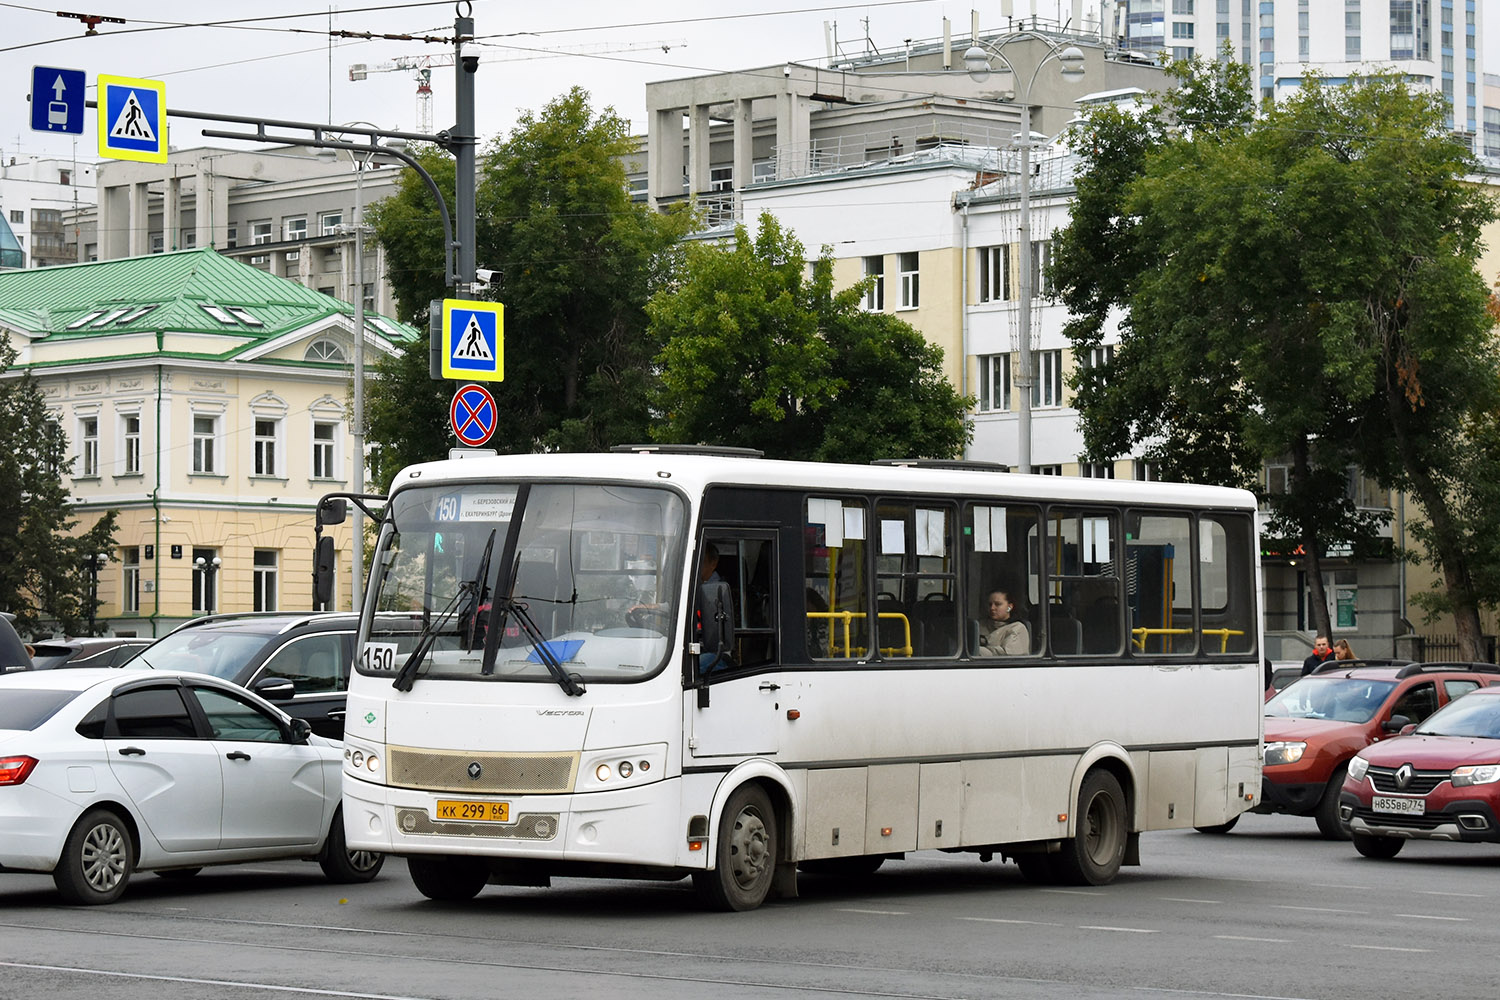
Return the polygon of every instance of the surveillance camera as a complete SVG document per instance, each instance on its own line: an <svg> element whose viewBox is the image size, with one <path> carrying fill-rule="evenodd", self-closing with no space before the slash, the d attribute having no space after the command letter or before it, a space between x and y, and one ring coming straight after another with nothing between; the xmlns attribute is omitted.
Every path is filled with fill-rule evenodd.
<svg viewBox="0 0 1500 1000"><path fill-rule="evenodd" d="M475 284L482 286L487 286L494 282L500 273L496 270L484 269L480 268L475 271L476 279Z"/></svg>

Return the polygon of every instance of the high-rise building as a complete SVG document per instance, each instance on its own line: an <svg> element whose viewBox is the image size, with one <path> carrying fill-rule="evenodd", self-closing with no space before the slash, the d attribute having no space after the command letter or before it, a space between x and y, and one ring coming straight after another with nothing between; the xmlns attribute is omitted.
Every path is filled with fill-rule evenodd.
<svg viewBox="0 0 1500 1000"><path fill-rule="evenodd" d="M1482 37L1484 12L1481 0L1113 0L1114 30L1121 46L1147 53L1169 52L1174 58L1215 57L1228 45L1233 58L1252 67L1252 77L1262 97L1278 99L1301 86L1305 74L1314 72L1335 85L1381 69L1397 69L1414 83L1440 91L1449 109L1449 127L1468 138L1476 153L1500 157L1500 109L1491 108L1485 93ZM1493 119L1494 127L1479 128Z"/></svg>

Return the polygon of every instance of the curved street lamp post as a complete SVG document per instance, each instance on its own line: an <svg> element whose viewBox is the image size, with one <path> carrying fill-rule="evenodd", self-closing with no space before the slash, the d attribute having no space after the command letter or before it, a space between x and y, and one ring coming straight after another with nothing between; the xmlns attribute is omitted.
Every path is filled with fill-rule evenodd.
<svg viewBox="0 0 1500 1000"><path fill-rule="evenodd" d="M1033 269L1030 210L1031 91L1042 67L1053 60L1058 62L1062 79L1071 83L1084 77L1084 55L1081 49L1065 40L1054 40L1038 32L1024 31L1009 36L997 46L978 39L963 54L965 69L973 82L984 83L992 73L991 56L1003 64L1001 72L1014 78L1019 75L1011 62L1001 51L1006 44L1021 38L1038 40L1050 46L1031 72L1024 90L1018 94L1011 92L1020 109L1019 178L1018 205L1019 223L1018 246L1019 268L1019 359L1014 383L1020 394L1020 410L1018 422L1018 469L1024 473L1032 472L1032 390L1035 383L1031 342L1033 288L1035 275Z"/></svg>

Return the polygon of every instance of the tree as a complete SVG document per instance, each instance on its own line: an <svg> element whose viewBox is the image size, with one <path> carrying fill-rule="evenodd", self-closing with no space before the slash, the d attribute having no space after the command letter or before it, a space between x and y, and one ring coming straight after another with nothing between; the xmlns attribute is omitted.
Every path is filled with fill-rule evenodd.
<svg viewBox="0 0 1500 1000"><path fill-rule="evenodd" d="M1271 498L1274 524L1304 548L1320 632L1328 625L1317 560L1328 541L1368 540L1374 525L1344 497L1344 469L1355 464L1387 486L1411 491L1425 512L1431 555L1441 570L1466 656L1480 655L1474 555L1454 517L1455 488L1463 474L1452 443L1492 419L1497 395L1486 293L1474 268L1480 228L1492 213L1482 193L1462 183L1468 155L1445 135L1440 96L1410 92L1399 75L1380 76L1341 88L1310 79L1299 93L1257 117L1204 113L1204 94L1243 95L1216 108L1249 107L1249 85L1240 68L1198 64L1175 71L1198 84L1133 124L1118 114L1090 119L1077 140L1090 167L1078 190L1093 200L1058 241L1056 278L1078 317L1068 331L1077 348L1095 346L1108 308L1126 309L1114 362L1077 376L1087 446L1096 458L1139 446L1184 478L1250 485L1267 459L1291 456L1288 493ZM1113 149L1132 154L1127 166L1106 162Z"/></svg>
<svg viewBox="0 0 1500 1000"><path fill-rule="evenodd" d="M971 401L958 396L941 374L942 352L908 324L892 316L860 309L864 285L835 292L829 251L808 266L802 245L769 214L764 214L753 238L742 225L730 246L694 245L688 248L680 282L657 292L647 306L653 338L665 343L658 360L660 383L655 399L663 420L654 431L659 441L727 444L757 448L775 458L864 463L882 457L950 458L959 454L970 433L964 414Z"/></svg>
<svg viewBox="0 0 1500 1000"><path fill-rule="evenodd" d="M689 218L684 214L661 215L629 199L623 162L633 150L626 122L609 109L594 114L586 92L576 87L545 106L540 115L525 112L507 140L494 142L482 156L478 183L477 260L498 274L485 294L505 304L505 381L492 385L499 411L498 430L489 445L510 453L544 449L591 451L616 443L649 439L648 388L656 346L647 337L644 304L664 273ZM376 448L377 482L386 482L403 464L442 456L451 442L445 424L451 388L427 379L427 344L415 343L375 366L381 389L371 409L370 437ZM373 223L387 254L403 316L425 327L428 301L443 295L441 242L431 195L417 176L407 176L399 192L372 210ZM446 158L429 151L421 159L447 193L452 190L453 168Z"/></svg>
<svg viewBox="0 0 1500 1000"><path fill-rule="evenodd" d="M84 557L113 550L117 513L110 510L85 533L73 536L78 520L70 515L68 494L61 477L71 469L72 460L66 458L66 440L55 422L51 420L40 388L29 372L7 375L18 356L6 334L0 332L0 608L15 613L17 631L30 634L54 620L65 633L78 634L97 607L89 575L84 569Z"/></svg>

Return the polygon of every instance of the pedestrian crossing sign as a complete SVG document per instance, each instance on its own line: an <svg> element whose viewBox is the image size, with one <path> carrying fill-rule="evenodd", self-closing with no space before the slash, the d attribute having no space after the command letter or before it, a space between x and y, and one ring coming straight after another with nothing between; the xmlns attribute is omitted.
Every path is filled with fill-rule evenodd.
<svg viewBox="0 0 1500 1000"><path fill-rule="evenodd" d="M443 378L484 381L504 381L503 349L503 305L499 303L449 299L443 301Z"/></svg>
<svg viewBox="0 0 1500 1000"><path fill-rule="evenodd" d="M165 163L168 157L165 88L163 82L99 74L98 79L98 108L99 154L104 157L143 162Z"/></svg>

